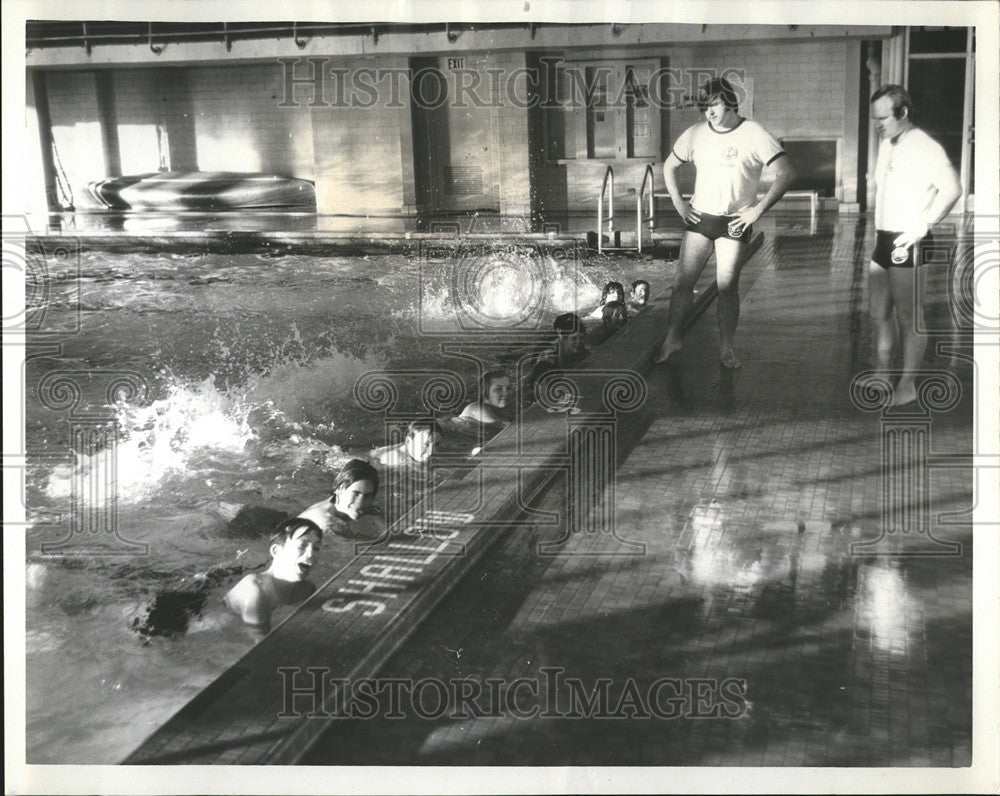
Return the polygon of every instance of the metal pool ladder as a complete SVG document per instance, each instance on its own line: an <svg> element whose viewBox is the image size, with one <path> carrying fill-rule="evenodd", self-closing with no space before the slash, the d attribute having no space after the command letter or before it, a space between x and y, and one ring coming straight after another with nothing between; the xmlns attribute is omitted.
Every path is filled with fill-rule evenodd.
<svg viewBox="0 0 1000 796"><path fill-rule="evenodd" d="M643 243L643 223L648 223L651 237L655 224L655 200L653 189L654 175L652 165L647 163L637 200L636 211L637 226L636 224L637 251L641 254ZM647 194L647 184L648 186L648 215L644 218L642 214L643 199Z"/></svg>
<svg viewBox="0 0 1000 796"><path fill-rule="evenodd" d="M615 233L614 226L614 174L612 166L608 165L604 174L601 191L598 197L597 226L597 243L598 253L603 253L604 225L607 221L607 230L609 241L613 241ZM610 193L608 193L608 216L604 217L604 200L610 184Z"/></svg>
<svg viewBox="0 0 1000 796"><path fill-rule="evenodd" d="M654 171L651 164L647 164L636 202L636 245L621 245L622 230L616 230L614 222L614 174L612 165L607 165L598 199L597 218L598 222L597 237L597 248L599 254L607 251L636 251L641 253L643 249L643 226L647 224L651 235L655 225ZM648 205L648 215L643 216L643 203L645 199ZM605 196L607 196L608 215L604 215ZM604 235L606 234L610 245L604 246Z"/></svg>

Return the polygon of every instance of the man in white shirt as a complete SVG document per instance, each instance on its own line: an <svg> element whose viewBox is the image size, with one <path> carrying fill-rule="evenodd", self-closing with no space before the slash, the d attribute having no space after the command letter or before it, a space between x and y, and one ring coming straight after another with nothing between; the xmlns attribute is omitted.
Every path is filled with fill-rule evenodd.
<svg viewBox="0 0 1000 796"><path fill-rule="evenodd" d="M875 170L875 204L876 244L869 268L869 306L875 329L877 371L888 371L898 335L902 337L902 373L890 403L895 406L916 400L915 376L924 358L926 339L919 331L915 319L921 301L914 269L921 264L921 249L932 240L928 230L949 214L962 193L958 176L940 144L914 125L912 100L905 89L897 85L884 85L871 98L871 117L882 138Z"/></svg>
<svg viewBox="0 0 1000 796"><path fill-rule="evenodd" d="M771 134L759 124L739 116L737 97L732 85L723 78L715 78L700 88L697 102L706 120L685 130L674 145L664 164L665 183L674 206L686 225L671 297L667 334L655 362L663 363L680 350L684 320L693 302L693 289L710 255L716 254L717 313L720 338L720 362L724 367L736 368L741 364L734 347L734 338L740 310L738 283L747 244L752 237L752 225L781 198L794 179L795 171L784 151ZM678 185L677 170L690 161L696 168L695 190L690 203L683 198ZM759 201L757 195L763 168L772 169L775 180Z"/></svg>

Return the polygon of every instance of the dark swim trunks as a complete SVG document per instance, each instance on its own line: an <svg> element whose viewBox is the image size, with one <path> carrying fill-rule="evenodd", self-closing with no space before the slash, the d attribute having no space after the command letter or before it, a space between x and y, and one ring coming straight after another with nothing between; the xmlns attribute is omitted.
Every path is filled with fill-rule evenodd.
<svg viewBox="0 0 1000 796"><path fill-rule="evenodd" d="M916 244L905 248L901 247L896 247L893 241L903 233L883 230L877 230L876 245L871 260L883 268L900 267L913 267L920 264L918 255L914 257L919 248L933 243L933 237L929 233Z"/></svg>
<svg viewBox="0 0 1000 796"><path fill-rule="evenodd" d="M700 213L700 219L697 224L685 223L686 230L698 233L712 241L723 237L734 240L746 241L752 237L752 225L744 228L740 235L732 235L729 230L729 225L737 216L723 216Z"/></svg>

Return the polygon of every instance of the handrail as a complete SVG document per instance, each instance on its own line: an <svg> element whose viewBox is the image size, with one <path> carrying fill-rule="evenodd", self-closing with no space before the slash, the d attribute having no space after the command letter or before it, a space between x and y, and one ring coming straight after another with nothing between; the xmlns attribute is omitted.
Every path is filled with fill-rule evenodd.
<svg viewBox="0 0 1000 796"><path fill-rule="evenodd" d="M637 244L638 252L642 253L642 228L645 221L649 221L649 226L651 233L655 226L654 195L653 186L654 176L652 164L647 164L639 193L637 198L636 215L637 222L636 227ZM647 182L649 185L648 201L649 207L649 215L644 219L642 215L642 204L643 198L646 194Z"/></svg>
<svg viewBox="0 0 1000 796"><path fill-rule="evenodd" d="M598 253L602 253L603 249L603 225L606 220L608 224L609 237L614 232L614 175L612 166L608 165L604 175L601 192L598 198L598 226L597 233ZM604 203L604 196L610 182L610 191L608 205L609 215L605 218L603 213Z"/></svg>

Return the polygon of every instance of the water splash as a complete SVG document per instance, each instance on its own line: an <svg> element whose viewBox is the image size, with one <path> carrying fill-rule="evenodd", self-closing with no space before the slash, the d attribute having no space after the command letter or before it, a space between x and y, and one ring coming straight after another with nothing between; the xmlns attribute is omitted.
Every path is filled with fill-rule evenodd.
<svg viewBox="0 0 1000 796"><path fill-rule="evenodd" d="M270 423L287 424L293 433L329 434L335 430L363 422L359 409L354 405L353 386L365 372L383 367L385 361L379 356L360 358L333 349L315 359L290 359L278 362L267 373L251 375L242 390L243 400L250 406L265 409Z"/></svg>
<svg viewBox="0 0 1000 796"><path fill-rule="evenodd" d="M190 496L200 492L199 486L219 486L212 481L216 470L253 472L259 465L258 457L286 459L291 473L303 463L305 457L319 450L323 468L334 467L349 458L334 441L367 443L380 438L381 425L353 402L353 385L365 371L385 366L381 356L359 358L333 350L312 360L301 351L299 357L288 357L284 349L269 371L250 374L244 383L220 389L214 374L192 385L168 374L163 397L141 407L124 403L117 407L118 440L115 450L116 469L115 494L120 505L144 502L168 484L184 489ZM98 458L106 455L103 451L91 455L77 454L76 464L57 465L49 474L43 494L52 501L66 500L71 496L74 478L95 472L104 465ZM256 450L256 443L264 443L265 451Z"/></svg>
<svg viewBox="0 0 1000 796"><path fill-rule="evenodd" d="M517 249L507 249L478 253L426 268L420 290L420 300L398 311L398 315L408 317L419 316L425 328L440 331L468 329L470 322L486 328L548 328L553 316L565 312L578 312L596 305L602 290L594 281L595 274L582 270L576 260L559 260L551 255Z"/></svg>
<svg viewBox="0 0 1000 796"><path fill-rule="evenodd" d="M175 382L169 384L166 396L143 407L122 403L116 408L119 433L115 451L116 473L114 493L120 503L138 502L150 496L172 474L189 474L198 469L197 462L209 452L239 456L256 436L248 421L249 406L238 397L227 396L217 388L212 376L192 387ZM78 454L75 465L58 465L49 475L45 495L54 500L69 498L74 478L103 466L104 450L90 455Z"/></svg>

